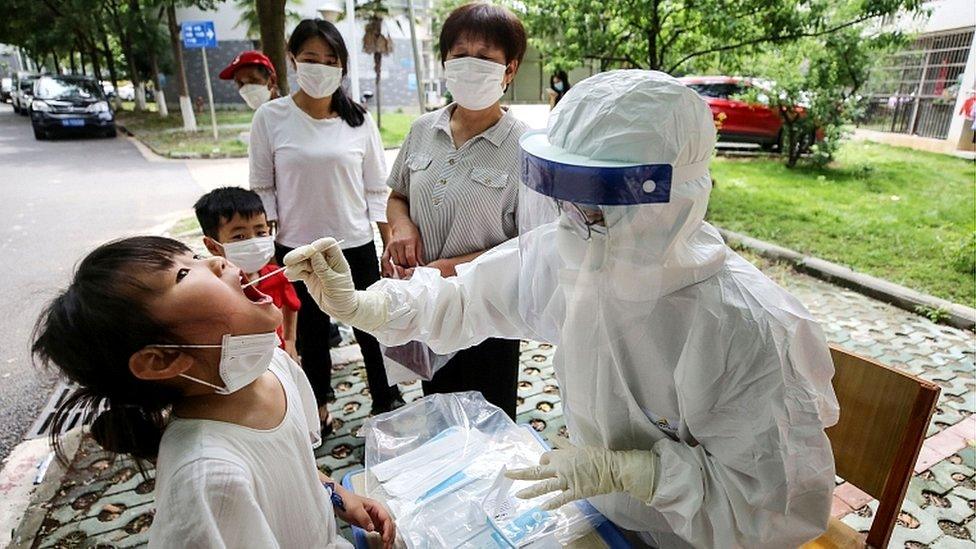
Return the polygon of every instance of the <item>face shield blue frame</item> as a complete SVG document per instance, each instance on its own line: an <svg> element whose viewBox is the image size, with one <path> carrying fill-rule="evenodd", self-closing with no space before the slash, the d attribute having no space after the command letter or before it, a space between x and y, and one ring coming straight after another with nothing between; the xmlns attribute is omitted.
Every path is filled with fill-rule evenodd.
<svg viewBox="0 0 976 549"><path fill-rule="evenodd" d="M523 181L526 186L541 194L560 200L581 204L606 206L669 203L673 171L670 164L655 164L620 166L567 164L535 156L523 150Z"/></svg>

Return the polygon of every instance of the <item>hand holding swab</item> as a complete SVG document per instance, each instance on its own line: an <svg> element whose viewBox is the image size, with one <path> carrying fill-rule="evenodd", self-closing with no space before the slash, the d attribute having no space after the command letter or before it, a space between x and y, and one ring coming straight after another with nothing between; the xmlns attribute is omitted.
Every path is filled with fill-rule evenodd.
<svg viewBox="0 0 976 549"><path fill-rule="evenodd" d="M254 280L250 281L246 284L241 287L243 288L249 287L278 274L286 270L287 266L283 266ZM343 243L345 239L342 239L334 243L333 245L339 245ZM324 249L327 249L332 246L329 246Z"/></svg>

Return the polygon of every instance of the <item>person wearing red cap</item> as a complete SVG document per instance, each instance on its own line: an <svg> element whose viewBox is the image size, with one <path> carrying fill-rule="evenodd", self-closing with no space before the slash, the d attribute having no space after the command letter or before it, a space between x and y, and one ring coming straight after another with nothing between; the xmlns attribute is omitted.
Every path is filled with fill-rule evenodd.
<svg viewBox="0 0 976 549"><path fill-rule="evenodd" d="M255 110L264 103L278 97L277 81L275 69L269 58L261 52L252 50L243 52L237 55L231 63L219 73L219 78L225 80L234 80L237 85L241 96L248 106Z"/></svg>

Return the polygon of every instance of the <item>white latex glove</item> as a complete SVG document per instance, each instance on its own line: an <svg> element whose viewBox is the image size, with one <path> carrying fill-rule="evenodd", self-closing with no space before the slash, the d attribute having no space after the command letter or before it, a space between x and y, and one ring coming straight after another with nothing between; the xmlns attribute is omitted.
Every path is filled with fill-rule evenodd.
<svg viewBox="0 0 976 549"><path fill-rule="evenodd" d="M388 314L387 296L384 292L366 291L356 291L349 266L335 239L326 237L304 246L294 249L284 257L285 275L291 281L301 281L305 283L309 293L321 309L337 320L367 331L375 329L386 323Z"/></svg>
<svg viewBox="0 0 976 549"><path fill-rule="evenodd" d="M516 480L540 481L516 493L518 498L529 499L552 492L561 492L540 507L544 510L551 511L575 500L617 492L626 492L639 501L649 503L654 496L655 472L660 458L652 452L638 450L616 451L595 447L577 447L565 442L562 448L542 454L539 466L509 470L504 474L509 478Z"/></svg>

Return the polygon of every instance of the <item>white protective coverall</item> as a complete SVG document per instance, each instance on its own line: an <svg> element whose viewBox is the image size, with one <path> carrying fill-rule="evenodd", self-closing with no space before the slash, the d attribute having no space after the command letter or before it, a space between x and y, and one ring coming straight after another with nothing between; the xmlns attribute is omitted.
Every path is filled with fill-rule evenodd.
<svg viewBox="0 0 976 549"><path fill-rule="evenodd" d="M833 366L823 333L808 311L793 297L725 245L717 231L703 220L712 183L706 167L716 142L710 110L697 94L664 73L632 70L598 74L573 87L552 113L546 134L523 136L526 167L520 202L520 236L489 251L448 279L418 271L413 280L381 280L367 291L385 294L386 317L368 328L385 346L420 340L440 354L466 348L490 337L538 339L557 345L554 363L571 441L577 446L650 451L657 457L652 499L640 502L623 491L588 499L615 524L640 533L661 547L795 547L825 531L835 479L831 447L823 429L837 422L838 406L831 384ZM617 190L576 202L601 209L605 223L584 240L565 212L552 222L560 207L551 197L572 200L574 184L601 185L601 169L625 166L662 168L642 190L664 192L663 199L634 204Z"/></svg>

